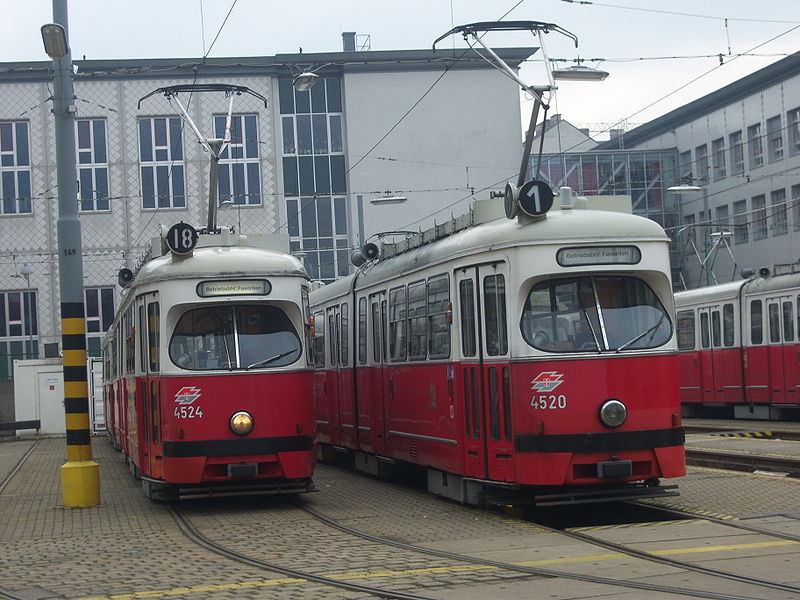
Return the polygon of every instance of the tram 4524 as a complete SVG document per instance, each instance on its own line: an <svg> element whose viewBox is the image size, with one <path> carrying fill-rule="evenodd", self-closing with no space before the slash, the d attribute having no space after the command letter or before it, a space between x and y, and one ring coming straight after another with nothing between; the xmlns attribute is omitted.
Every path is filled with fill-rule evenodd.
<svg viewBox="0 0 800 600"><path fill-rule="evenodd" d="M308 308L308 277L298 259L271 248L267 236L236 235L226 227L198 235L192 226L179 223L154 242L151 257L134 274L125 268L119 273L124 299L103 344L104 390L109 432L115 446L123 451L135 475L141 478L147 496L161 500L197 495L231 493L291 493L311 490L314 464L310 369L307 340Z"/></svg>
<svg viewBox="0 0 800 600"><path fill-rule="evenodd" d="M552 210L538 202L519 211L513 191L503 218L480 222L485 205L468 215L397 243L362 249L368 259L353 275L311 292L314 354L314 406L319 454L324 461L347 456L357 468L377 475L409 464L426 472L428 490L464 503L568 504L676 494L673 486L659 485L660 478L680 477L685 471L667 235L655 221L613 210L590 210L565 187ZM542 182L530 182L540 188L539 198L553 194Z"/></svg>

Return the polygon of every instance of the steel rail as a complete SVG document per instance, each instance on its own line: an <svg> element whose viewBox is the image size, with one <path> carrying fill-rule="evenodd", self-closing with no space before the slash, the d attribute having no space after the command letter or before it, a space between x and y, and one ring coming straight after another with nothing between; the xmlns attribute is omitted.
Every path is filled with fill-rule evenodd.
<svg viewBox="0 0 800 600"><path fill-rule="evenodd" d="M298 507L317 519L330 526L344 532L371 541L407 550L474 564L546 577L569 579L587 582L644 590L654 592L660 592L716 600L753 600L751 596L742 596L646 583L634 581L612 579L604 577L557 571L490 560L418 546L374 535L349 527L298 502ZM561 530L552 530L561 534Z"/></svg>
<svg viewBox="0 0 800 600"><path fill-rule="evenodd" d="M435 600L429 597L397 591L388 590L337 580L324 576L285 567L257 559L229 549L211 540L202 534L196 529L187 516L172 504L167 504L167 509L183 533L195 543L215 553L232 560L262 569L280 573L292 577L338 587L348 590L366 593L383 598L403 600Z"/></svg>
<svg viewBox="0 0 800 600"><path fill-rule="evenodd" d="M800 458L792 457L768 456L734 452L705 449L685 448L687 464L694 466L709 467L731 470L751 472L758 470L786 472L793 476L800 476Z"/></svg>
<svg viewBox="0 0 800 600"><path fill-rule="evenodd" d="M554 528L531 521L536 526L553 532L560 533L574 539L648 561L660 563L682 569L736 581L742 583L790 592L797 594L800 593L800 587L738 574L702 566L661 556L648 552L635 549L624 545L611 542L580 532Z"/></svg>
<svg viewBox="0 0 800 600"><path fill-rule="evenodd" d="M0 483L0 495L14 476L31 455L38 444L40 440L36 439L29 449L25 453L7 475L3 479Z"/></svg>

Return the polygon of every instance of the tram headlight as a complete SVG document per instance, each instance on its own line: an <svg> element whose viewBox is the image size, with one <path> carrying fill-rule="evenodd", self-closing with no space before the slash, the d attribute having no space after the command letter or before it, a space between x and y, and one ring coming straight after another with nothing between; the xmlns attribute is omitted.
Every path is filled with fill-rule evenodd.
<svg viewBox="0 0 800 600"><path fill-rule="evenodd" d="M601 420L607 427L614 428L618 427L624 423L627 417L627 408L622 402L616 399L610 399L601 404L599 415Z"/></svg>
<svg viewBox="0 0 800 600"><path fill-rule="evenodd" d="M239 435L246 435L252 431L254 424L254 420L251 414L245 411L239 411L232 415L230 422L230 427L235 434Z"/></svg>

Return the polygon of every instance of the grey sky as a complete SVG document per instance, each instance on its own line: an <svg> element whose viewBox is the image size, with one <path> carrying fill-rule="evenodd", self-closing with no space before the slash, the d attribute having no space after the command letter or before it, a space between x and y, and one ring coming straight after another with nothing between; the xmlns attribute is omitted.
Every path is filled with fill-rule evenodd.
<svg viewBox="0 0 800 600"><path fill-rule="evenodd" d="M213 57L269 55L283 53L339 51L343 30L369 35L372 50L429 48L433 40L456 25L497 19L516 6L505 19L551 21L576 34L581 42L577 51L568 39L552 33L545 38L547 53L551 58L604 58L603 63L587 62L612 73L604 83L560 83L553 109L575 124L599 129L622 119L640 124L769 64L800 48L800 11L796 0L767 0L757 3L741 0L673 0L669 2L618 0L587 5L556 0L493 1L479 0L337 0L293 0L285 3L266 0L237 0L209 55ZM75 59L197 57L208 51L234 0L140 0L131 3L114 0L70 0L70 43ZM38 28L53 19L51 0L0 0L4 17L0 19L1 61L46 60ZM484 41L493 46L539 46L529 33L491 33ZM541 61L524 65L521 77L529 83L547 83ZM665 100L657 101L708 71L712 71ZM703 56L715 57L645 60L640 58ZM762 56L731 56L748 51ZM465 44L459 37L455 42L460 48ZM725 64L720 67L719 53Z"/></svg>

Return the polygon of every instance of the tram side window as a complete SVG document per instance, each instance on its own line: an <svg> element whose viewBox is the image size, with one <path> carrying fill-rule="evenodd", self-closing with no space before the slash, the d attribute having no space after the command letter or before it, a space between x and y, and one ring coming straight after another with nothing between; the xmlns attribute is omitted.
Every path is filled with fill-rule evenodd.
<svg viewBox="0 0 800 600"><path fill-rule="evenodd" d="M677 340L679 350L692 350L695 346L695 315L693 310L686 310L677 312Z"/></svg>
<svg viewBox="0 0 800 600"><path fill-rule="evenodd" d="M794 333L794 312L792 303L789 301L782 302L783 314L784 341L789 342L794 341L795 334Z"/></svg>
<svg viewBox="0 0 800 600"><path fill-rule="evenodd" d="M318 368L325 368L325 317L323 312L314 313L313 346L314 366Z"/></svg>
<svg viewBox="0 0 800 600"><path fill-rule="evenodd" d="M725 347L732 347L735 342L735 323L734 306L732 303L728 303L723 306L723 342Z"/></svg>
<svg viewBox="0 0 800 600"><path fill-rule="evenodd" d="M341 304L340 309L341 320L340 339L340 365L347 366L349 362L349 346L348 348L349 332L348 305L346 304Z"/></svg>
<svg viewBox="0 0 800 600"><path fill-rule="evenodd" d="M719 310L712 310L712 341L713 347L717 348L721 346L721 323L720 314Z"/></svg>
<svg viewBox="0 0 800 600"><path fill-rule="evenodd" d="M134 373L135 369L135 341L134 318L133 307L129 307L126 312L124 318L125 352L125 372L129 375Z"/></svg>
<svg viewBox="0 0 800 600"><path fill-rule="evenodd" d="M750 320L751 342L753 344L763 344L763 327L762 304L762 300L753 300L750 305Z"/></svg>
<svg viewBox="0 0 800 600"><path fill-rule="evenodd" d="M367 359L367 298L360 298L358 304L358 362L361 364L365 364Z"/></svg>
<svg viewBox="0 0 800 600"><path fill-rule="evenodd" d="M459 284L459 296L461 347L463 356L468 357L476 356L477 351L475 324L476 320L475 314L474 283L472 279L462 280ZM800 304L800 297L798 301Z"/></svg>
<svg viewBox="0 0 800 600"><path fill-rule="evenodd" d="M776 303L769 303L768 306L769 320L770 342L773 343L780 343L781 339L780 322L781 322L780 313L780 306Z"/></svg>
<svg viewBox="0 0 800 600"><path fill-rule="evenodd" d="M337 342L336 337L338 333L338 318L335 317L335 311L332 309L328 309L327 329L329 334L329 340L328 344L329 350L329 361L332 366L336 366L338 364L337 353Z"/></svg>
<svg viewBox="0 0 800 600"><path fill-rule="evenodd" d="M408 329L409 341L408 358L412 360L417 360L426 358L427 350L427 327L426 304L426 293L425 282L423 281L408 285Z"/></svg>
<svg viewBox="0 0 800 600"><path fill-rule="evenodd" d="M504 276L501 274L485 276L484 281L484 303L486 343L487 351L489 356L497 356L507 354L508 348L505 289Z"/></svg>
<svg viewBox="0 0 800 600"><path fill-rule="evenodd" d="M703 349L707 349L711 347L709 325L709 316L707 312L702 312L700 315L701 341L701 346Z"/></svg>
<svg viewBox="0 0 800 600"><path fill-rule="evenodd" d="M148 324L149 372L158 372L160 369L160 308L158 302L152 302L147 304Z"/></svg>
<svg viewBox="0 0 800 600"><path fill-rule="evenodd" d="M452 320L450 299L449 282L447 274L429 279L427 287L428 292L427 307L429 327L429 358L450 358L450 325Z"/></svg>
<svg viewBox="0 0 800 600"><path fill-rule="evenodd" d="M406 291L405 287L390 289L388 300L389 324L389 357L392 362L402 361L406 359L406 353L407 345L406 340L407 336L406 331L407 319L406 321L407 309Z"/></svg>
<svg viewBox="0 0 800 600"><path fill-rule="evenodd" d="M379 363L383 360L382 357L381 347L382 329L381 306L379 298L376 296L371 296L372 332L373 332L372 341L372 358L375 363Z"/></svg>
<svg viewBox="0 0 800 600"><path fill-rule="evenodd" d="M146 373L148 364L147 359L147 324L145 316L145 306L143 304L138 307L138 334L139 338L138 341L140 361L140 370L142 373Z"/></svg>

